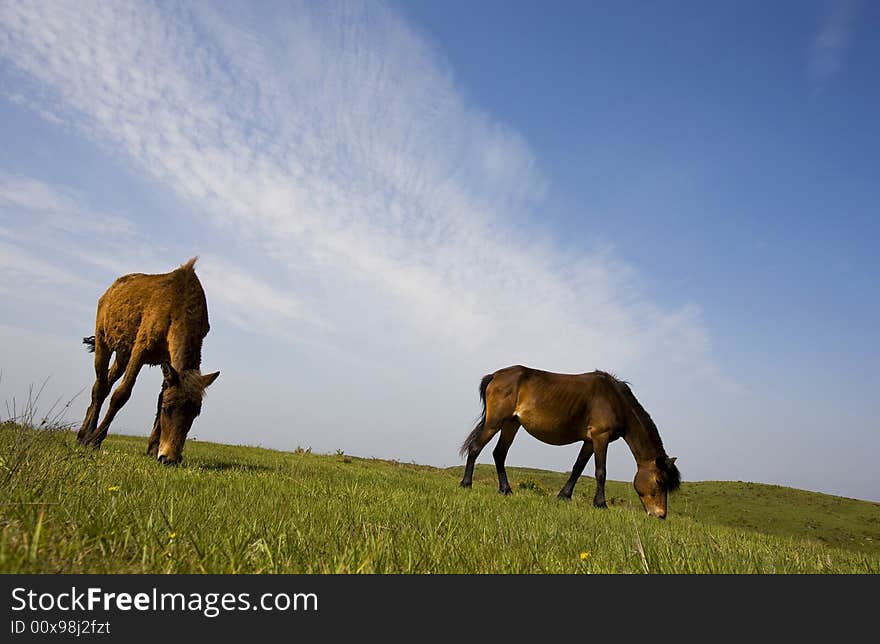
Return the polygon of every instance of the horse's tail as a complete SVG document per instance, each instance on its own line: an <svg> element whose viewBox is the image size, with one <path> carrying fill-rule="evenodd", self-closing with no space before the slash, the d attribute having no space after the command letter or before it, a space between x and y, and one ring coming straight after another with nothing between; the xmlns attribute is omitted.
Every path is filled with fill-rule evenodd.
<svg viewBox="0 0 880 644"><path fill-rule="evenodd" d="M495 374L488 374L482 378L479 388L479 392L482 405L482 412L479 420L462 445L460 452L460 456L465 457L469 452L471 447L476 441L484 428L486 419L486 392L489 384L493 378Z"/></svg>
<svg viewBox="0 0 880 644"><path fill-rule="evenodd" d="M83 342L87 347L87 351L91 353L95 353L95 336L83 337Z"/></svg>

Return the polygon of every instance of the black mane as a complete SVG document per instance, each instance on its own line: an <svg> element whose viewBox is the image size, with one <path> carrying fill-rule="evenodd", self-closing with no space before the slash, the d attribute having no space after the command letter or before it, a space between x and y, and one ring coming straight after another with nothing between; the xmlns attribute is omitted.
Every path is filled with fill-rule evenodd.
<svg viewBox="0 0 880 644"><path fill-rule="evenodd" d="M641 420L651 440L658 449L660 455L656 458L656 464L662 475L662 484L667 491L673 491L679 488L681 483L681 476L679 470L672 459L667 456L659 431L650 415L644 408L632 392L628 382L610 374L607 374L617 382L624 397Z"/></svg>
<svg viewBox="0 0 880 644"><path fill-rule="evenodd" d="M658 469L662 472L662 483L664 488L670 492L679 489L681 482L681 475L675 463L669 458L665 456L660 456L656 461Z"/></svg>

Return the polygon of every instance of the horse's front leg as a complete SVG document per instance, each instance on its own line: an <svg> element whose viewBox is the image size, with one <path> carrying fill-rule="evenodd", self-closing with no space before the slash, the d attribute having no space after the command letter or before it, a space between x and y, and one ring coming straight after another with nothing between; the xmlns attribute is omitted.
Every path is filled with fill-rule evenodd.
<svg viewBox="0 0 880 644"><path fill-rule="evenodd" d="M593 439L593 444L595 455L595 467L596 489L593 502L593 505L598 508L607 508L605 497L606 463L607 448L609 443L607 436L598 436Z"/></svg>
<svg viewBox="0 0 880 644"><path fill-rule="evenodd" d="M161 434L161 415L164 389L165 385L164 380L158 397L157 410L152 431L148 441L147 451L147 455L155 458L158 454L158 450Z"/></svg>
<svg viewBox="0 0 880 644"><path fill-rule="evenodd" d="M592 441L585 440L575 463L573 467L572 472L568 480L558 494L558 498L566 500L570 500L573 492L574 487L579 479L586 465L593 454L594 449Z"/></svg>

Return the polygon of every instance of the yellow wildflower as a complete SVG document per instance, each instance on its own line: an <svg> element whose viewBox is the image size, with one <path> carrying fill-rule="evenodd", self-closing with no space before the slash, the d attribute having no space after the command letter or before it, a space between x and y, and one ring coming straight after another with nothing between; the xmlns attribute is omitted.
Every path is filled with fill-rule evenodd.
<svg viewBox="0 0 880 644"><path fill-rule="evenodd" d="M121 488L121 486L117 485L112 485L107 488L107 491L112 492L118 492Z"/></svg>
<svg viewBox="0 0 880 644"><path fill-rule="evenodd" d="M580 552L580 560L585 561L590 557L591 553L590 551Z"/></svg>

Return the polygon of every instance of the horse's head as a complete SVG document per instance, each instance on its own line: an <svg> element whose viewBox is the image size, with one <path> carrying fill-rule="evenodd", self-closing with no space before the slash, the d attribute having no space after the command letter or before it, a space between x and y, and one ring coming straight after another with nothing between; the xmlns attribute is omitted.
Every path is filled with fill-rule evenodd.
<svg viewBox="0 0 880 644"><path fill-rule="evenodd" d="M645 510L649 515L665 519L667 512L667 494L680 486L680 473L675 465L676 457L668 457L664 455L650 461L642 461L638 463L638 469L634 481L634 487L639 496Z"/></svg>
<svg viewBox="0 0 880 644"><path fill-rule="evenodd" d="M195 419L201 411L202 401L206 388L216 380L220 372L203 375L196 369L178 371L166 363L163 367L164 380L160 416L160 439L158 449L158 461L167 464L175 464L180 461L186 437Z"/></svg>

